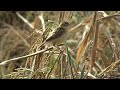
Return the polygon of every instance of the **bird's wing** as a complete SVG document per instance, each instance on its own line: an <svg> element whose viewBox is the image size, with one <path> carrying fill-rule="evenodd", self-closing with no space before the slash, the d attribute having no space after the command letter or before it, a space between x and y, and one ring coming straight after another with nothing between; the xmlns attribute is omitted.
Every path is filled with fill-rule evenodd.
<svg viewBox="0 0 120 90"><path fill-rule="evenodd" d="M60 28L60 27L53 33L54 34L45 41L50 41L58 38L62 36L64 34L62 33L66 33L65 32L64 28Z"/></svg>

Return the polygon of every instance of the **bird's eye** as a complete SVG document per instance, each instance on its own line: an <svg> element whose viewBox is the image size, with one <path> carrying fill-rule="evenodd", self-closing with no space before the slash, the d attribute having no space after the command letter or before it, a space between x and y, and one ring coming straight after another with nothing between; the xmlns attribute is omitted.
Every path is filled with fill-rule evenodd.
<svg viewBox="0 0 120 90"><path fill-rule="evenodd" d="M63 22L64 27L65 26L68 26L70 24L67 22Z"/></svg>

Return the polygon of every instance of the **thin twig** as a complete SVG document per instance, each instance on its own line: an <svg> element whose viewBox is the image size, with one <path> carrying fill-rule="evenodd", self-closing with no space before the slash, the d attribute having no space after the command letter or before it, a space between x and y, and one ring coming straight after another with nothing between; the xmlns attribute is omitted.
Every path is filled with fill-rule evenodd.
<svg viewBox="0 0 120 90"><path fill-rule="evenodd" d="M108 26L105 33L109 41L111 49L112 49L114 54L115 54L115 59L118 60L119 58L118 59L119 55L118 57L116 50L116 45L113 39L112 37L111 39L112 36L110 32L110 30L109 26Z"/></svg>
<svg viewBox="0 0 120 90"><path fill-rule="evenodd" d="M103 14L103 20L105 20L109 18L111 18L111 19L115 24L116 25L120 27L120 23L117 22L119 21L117 21L112 17L119 16L120 16L120 14L111 15L111 16L107 14L103 11L97 11ZM100 20L102 19L97 19ZM118 30L119 30L119 29L118 28Z"/></svg>
<svg viewBox="0 0 120 90"><path fill-rule="evenodd" d="M60 60L60 71L61 79L65 78L63 76L63 54Z"/></svg>
<svg viewBox="0 0 120 90"><path fill-rule="evenodd" d="M91 15L91 16L87 18L82 22L76 25L75 27L71 28L69 32L72 33L74 31L75 33L78 29L79 30L88 24L88 21L89 23L92 19L93 15Z"/></svg>
<svg viewBox="0 0 120 90"><path fill-rule="evenodd" d="M98 21L103 20L107 20L113 18L117 16L120 16L120 14L113 14L115 15L110 15L103 17L99 19L98 20Z"/></svg>
<svg viewBox="0 0 120 90"><path fill-rule="evenodd" d="M60 11L59 23L59 24L64 20L65 12L66 11Z"/></svg>
<svg viewBox="0 0 120 90"><path fill-rule="evenodd" d="M98 33L99 25L96 21L97 17L97 12L95 12L92 25L91 29L95 29L94 34L94 41L92 49L92 59L90 61L90 73L92 73L92 69L93 69L96 58L95 59L96 55L96 51L97 45ZM96 25L96 26L95 27L95 25Z"/></svg>
<svg viewBox="0 0 120 90"><path fill-rule="evenodd" d="M113 63L106 68L101 72L97 75L100 76L107 71L114 65L115 66L119 64L120 64L120 60L117 60L117 61Z"/></svg>
<svg viewBox="0 0 120 90"><path fill-rule="evenodd" d="M2 60L0 61L3 61L3 62L0 63L0 66L2 66L12 61L16 61L24 58L30 57L36 55L40 53L42 53L49 50L53 49L53 47L50 47L50 48L39 51L38 51L34 53L23 56L11 59L7 60L4 61Z"/></svg>
<svg viewBox="0 0 120 90"><path fill-rule="evenodd" d="M16 11L16 15L21 19L32 29L34 29L33 25L28 22L30 21L27 20L21 15L17 12Z"/></svg>
<svg viewBox="0 0 120 90"><path fill-rule="evenodd" d="M43 17L43 13L42 10L40 16L39 14L39 19L40 19L42 24L43 32L45 31L45 22Z"/></svg>

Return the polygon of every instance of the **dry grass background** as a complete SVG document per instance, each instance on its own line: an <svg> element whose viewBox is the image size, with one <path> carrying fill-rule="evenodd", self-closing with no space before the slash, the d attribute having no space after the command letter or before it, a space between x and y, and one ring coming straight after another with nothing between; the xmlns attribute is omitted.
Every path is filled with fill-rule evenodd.
<svg viewBox="0 0 120 90"><path fill-rule="evenodd" d="M18 12L8 11L10 12L5 11L1 11L0 14L0 57L0 78L15 79L99 79L116 78L120 78L120 66L119 68L120 58L120 16L119 11L62 11L24 11ZM68 38L65 44L58 47L61 49L51 46L47 48L45 45L40 46L48 36L62 21L66 21L70 22L71 28L69 32Z"/></svg>

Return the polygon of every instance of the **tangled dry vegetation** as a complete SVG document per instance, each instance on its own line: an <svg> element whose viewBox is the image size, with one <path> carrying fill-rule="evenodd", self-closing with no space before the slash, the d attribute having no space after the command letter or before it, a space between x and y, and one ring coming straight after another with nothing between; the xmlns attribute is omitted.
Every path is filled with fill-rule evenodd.
<svg viewBox="0 0 120 90"><path fill-rule="evenodd" d="M0 74L0 78L7 79L109 79L120 78L120 22L120 15L119 11L105 11L107 12L101 11L25 11L18 12L8 11L10 12L1 11L0 14L1 21L0 22ZM65 43L60 45L59 48L52 46L46 48L46 46L42 44L50 34L59 24L59 23L67 20L70 24L70 28L68 38Z"/></svg>

